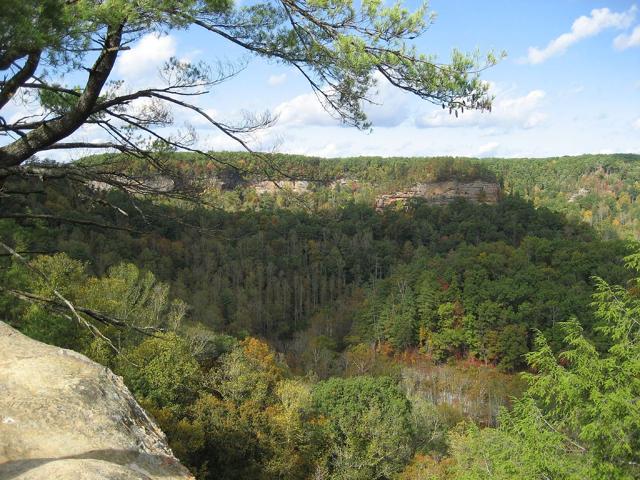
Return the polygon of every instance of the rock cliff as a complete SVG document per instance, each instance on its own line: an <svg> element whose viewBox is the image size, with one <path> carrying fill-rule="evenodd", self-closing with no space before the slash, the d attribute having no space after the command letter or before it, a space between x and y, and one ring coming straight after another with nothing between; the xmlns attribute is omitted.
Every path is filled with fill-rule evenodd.
<svg viewBox="0 0 640 480"><path fill-rule="evenodd" d="M376 209L382 209L394 204L403 204L412 199L417 198L426 200L429 204L442 205L449 203L458 198L463 198L476 203L483 203L494 204L498 202L500 198L500 186L496 183L489 182L478 180L467 182L461 182L454 180L448 181L422 183L418 184L408 190L379 196L376 200Z"/></svg>
<svg viewBox="0 0 640 480"><path fill-rule="evenodd" d="M168 193L176 190L176 183L174 179L164 175L154 175L152 176L142 177L138 178L112 177L114 183L121 185L123 189L132 193L150 191L160 193ZM100 181L89 181L87 185L95 191L109 191L114 189L114 186L108 183Z"/></svg>
<svg viewBox="0 0 640 480"><path fill-rule="evenodd" d="M309 192L310 182L302 180L281 180L276 182L274 181L267 180L265 181L256 182L251 185L258 194L273 194L279 191L287 191L299 194Z"/></svg>
<svg viewBox="0 0 640 480"><path fill-rule="evenodd" d="M109 479L119 480L148 479L176 480L193 478L173 455L162 432L137 403L120 378L104 367L75 352L43 344L27 337L0 321L0 479L9 480L82 479L86 480Z"/></svg>

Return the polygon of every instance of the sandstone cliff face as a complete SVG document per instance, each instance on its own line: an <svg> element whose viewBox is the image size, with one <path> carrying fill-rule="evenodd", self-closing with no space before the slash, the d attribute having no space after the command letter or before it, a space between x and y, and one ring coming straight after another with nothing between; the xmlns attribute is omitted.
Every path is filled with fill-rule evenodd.
<svg viewBox="0 0 640 480"><path fill-rule="evenodd" d="M483 203L494 204L498 202L500 197L500 188L498 184L479 180L468 182L461 182L452 180L450 181L423 183L419 184L408 190L379 196L376 200L376 209L382 209L394 204L400 203L404 204L411 199L418 198L426 200L429 204L440 205L447 204L458 198L463 198L476 203Z"/></svg>
<svg viewBox="0 0 640 480"><path fill-rule="evenodd" d="M251 185L258 194L273 194L282 190L289 191L295 193L304 193L309 192L310 182L302 180L283 180L275 182L273 181L267 180L254 183Z"/></svg>
<svg viewBox="0 0 640 480"><path fill-rule="evenodd" d="M161 193L168 193L174 191L176 187L175 181L170 177L162 175L155 175L142 178L132 178L128 179L119 177L113 177L114 182L122 185L122 188L133 193L139 192L150 191ZM87 183L89 187L96 191L109 191L114 189L113 185L100 181L91 181Z"/></svg>
<svg viewBox="0 0 640 480"><path fill-rule="evenodd" d="M421 198L434 205L443 205L449 203L457 198L464 198L473 202L493 204L497 203L500 197L500 186L496 183L479 180L465 182L452 180L436 182L420 183L407 190L378 196L376 200L376 209L382 209L394 204L405 203L412 198ZM240 187L252 189L259 195L274 194L281 192L301 194L310 192L323 183L304 180L264 180L256 181L246 180L238 172L223 172L218 174L206 175L188 180L187 183L192 182L207 189L226 191ZM154 175L130 181L132 191L151 191L163 193L170 193L180 186L171 178L161 175ZM349 187L353 190L358 189L358 181L354 179L339 178L325 185L334 190ZM111 185L102 182L92 181L88 185L95 190L102 191L113 189ZM124 188L128 189L125 181Z"/></svg>
<svg viewBox="0 0 640 480"><path fill-rule="evenodd" d="M88 480L107 479L129 480L138 479L184 480L193 478L173 455L167 444L165 436L137 403L120 378L104 367L75 352L43 344L28 338L0 321L0 479L7 480L84 479Z"/></svg>

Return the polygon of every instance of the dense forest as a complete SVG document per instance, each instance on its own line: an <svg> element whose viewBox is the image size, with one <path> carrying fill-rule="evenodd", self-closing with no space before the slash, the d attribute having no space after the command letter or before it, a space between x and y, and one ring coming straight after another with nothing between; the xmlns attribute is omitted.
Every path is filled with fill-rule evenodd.
<svg viewBox="0 0 640 480"><path fill-rule="evenodd" d="M546 158L325 158L262 152L475 152L479 155L519 152L638 151L637 62L640 28L635 4L600 6L588 12L582 2L466 2L439 2L437 13L425 2L366 0L2 0L0 15L0 359L0 478L196 478L200 480L640 480L640 155L623 154Z"/></svg>
<svg viewBox="0 0 640 480"><path fill-rule="evenodd" d="M34 338L79 351L115 370L166 432L177 456L200 478L430 479L533 478L639 478L640 418L637 401L640 362L637 324L640 263L638 258L640 173L638 157L621 155L509 160L375 158L323 159L273 155L265 170L240 153L216 153L219 163L188 154L168 154L162 175L150 173L144 163L127 165L127 174L141 182L161 181L200 191L198 202L170 193L151 198L68 178L7 178L0 211L0 234L7 253L0 257L1 317ZM423 183L478 181L501 185L497 203L457 199L439 206L419 197L385 209L375 209L375 198ZM80 326L55 299L58 294L78 305L126 322L128 329L102 323L94 316ZM106 157L94 156L79 161L86 169L104 163ZM260 181L274 185L267 192L259 191Z"/></svg>

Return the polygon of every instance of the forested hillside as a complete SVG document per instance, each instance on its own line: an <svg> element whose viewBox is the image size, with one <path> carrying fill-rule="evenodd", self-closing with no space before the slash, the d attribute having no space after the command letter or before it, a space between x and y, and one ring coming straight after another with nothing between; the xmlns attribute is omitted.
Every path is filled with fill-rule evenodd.
<svg viewBox="0 0 640 480"><path fill-rule="evenodd" d="M506 159L430 158L392 158L370 157L324 159L291 155L264 155L272 160L267 165L244 154L231 152L220 152L215 155L221 163L234 166L230 168L215 167L211 161L187 153L175 157L175 166L182 175L209 184L212 177L221 180L216 182L233 191L237 187L268 178L281 183L275 191L287 190L287 179L292 178L304 181L306 188L314 193L305 206L316 208L332 208L343 202L351 200L364 203L373 203L377 196L407 189L421 183L444 181L455 178L459 181L479 180L501 182L504 195L516 195L533 202L535 206L542 206L563 214L573 221L586 223L594 227L602 237L639 240L640 236L639 216L637 199L640 192L640 155L626 154L604 155L587 155L571 157ZM262 202L270 202L273 198L261 199L246 188L240 196L226 192L227 207L255 208ZM141 175L151 170L140 162L137 172ZM282 198L280 206L290 203L290 199ZM87 160L97 162L101 157L97 156Z"/></svg>
<svg viewBox="0 0 640 480"><path fill-rule="evenodd" d="M633 0L588 6L586 2L417 2L370 0L2 0L0 10L0 346L0 478L270 480L640 480L640 178L638 57L640 17ZM605 155L556 156L576 152L636 152Z"/></svg>
<svg viewBox="0 0 640 480"><path fill-rule="evenodd" d="M0 259L1 317L31 337L79 351L114 369L165 430L176 455L200 478L452 479L506 478L638 478L638 405L624 412L627 399L638 395L638 281L637 243L640 236L640 157L620 155L505 160L378 158L322 159L277 155L269 157L272 169L259 168L239 153L217 153L218 164L194 155L167 155L163 175L153 174L141 163L127 166L126 174L142 184L157 181L167 185L166 194L154 198L68 178L7 177L0 209L0 236L7 249ZM419 198L376 210L376 197L421 185L449 181L463 183L479 180L500 186L498 202L462 198L440 206ZM72 319L57 295L135 328L120 328L89 314L84 326ZM93 156L79 162L87 169L103 163L107 157ZM185 199L181 191L198 191L198 201ZM585 395L599 398L585 410Z"/></svg>
<svg viewBox="0 0 640 480"><path fill-rule="evenodd" d="M578 157L564 157L545 159L494 160L490 162L492 171L503 178L506 191L517 193L539 205L547 207L593 226L605 238L622 238L636 240L640 239L640 213L637 199L640 192L640 155L586 155Z"/></svg>

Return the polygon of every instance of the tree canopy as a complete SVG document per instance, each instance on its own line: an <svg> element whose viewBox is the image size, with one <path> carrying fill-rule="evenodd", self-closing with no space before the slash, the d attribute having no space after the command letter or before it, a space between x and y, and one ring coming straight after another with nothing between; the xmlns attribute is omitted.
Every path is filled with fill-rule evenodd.
<svg viewBox="0 0 640 480"><path fill-rule="evenodd" d="M411 42L426 31L434 15L423 5L411 12L399 2L388 7L378 0L355 2L351 0L276 0L236 6L229 0L169 0L154 2L143 0L7 0L0 14L0 113L18 94L30 114L20 119L1 117L0 134L4 137L0 151L2 177L38 153L50 150L90 149L127 152L161 167L163 153L175 150L200 152L193 129L163 133L172 123L173 109L185 109L246 146L245 135L274 122L270 115L255 116L235 125L214 117L198 106L196 98L238 73L243 65L204 64L170 58L161 69L162 83L136 91L115 76L114 66L120 54L143 36L190 28L202 29L251 53L293 67L306 79L325 109L347 124L362 128L370 126L363 108L380 77L397 87L458 114L466 109L490 109L491 103L487 84L480 79L482 69L495 63L496 57L454 51L448 64L440 63L435 56L419 52ZM73 134L88 124L103 130L110 141L94 143L74 139Z"/></svg>
<svg viewBox="0 0 640 480"><path fill-rule="evenodd" d="M637 208L637 173L631 159L608 156L570 158L560 167L551 159L532 163L433 159L345 159L320 161L289 156L280 165L291 165L304 175L343 179L349 182L310 181L306 192L255 192L255 176L233 189L213 188L206 193L219 208L162 198L137 199L114 189L97 190L69 179L7 178L4 189L32 193L1 198L0 233L6 253L0 257L0 317L34 338L81 352L115 370L167 435L174 453L200 479L329 479L638 478L638 280L637 243L600 239L593 227L555 213L607 200L626 208L609 212L622 217ZM526 166L535 172L562 171L574 182L549 182L540 207L514 194L489 205L458 200L443 206L417 200L398 208L374 209L374 196L418 183L480 178L496 182L485 169L502 169L507 187L519 191ZM219 175L219 171L199 157L174 154L173 161L190 176ZM575 187L596 180L602 188L585 205L571 200ZM223 154L240 160L241 153ZM620 225L632 235L632 225ZM302 198L313 208L300 207Z"/></svg>

